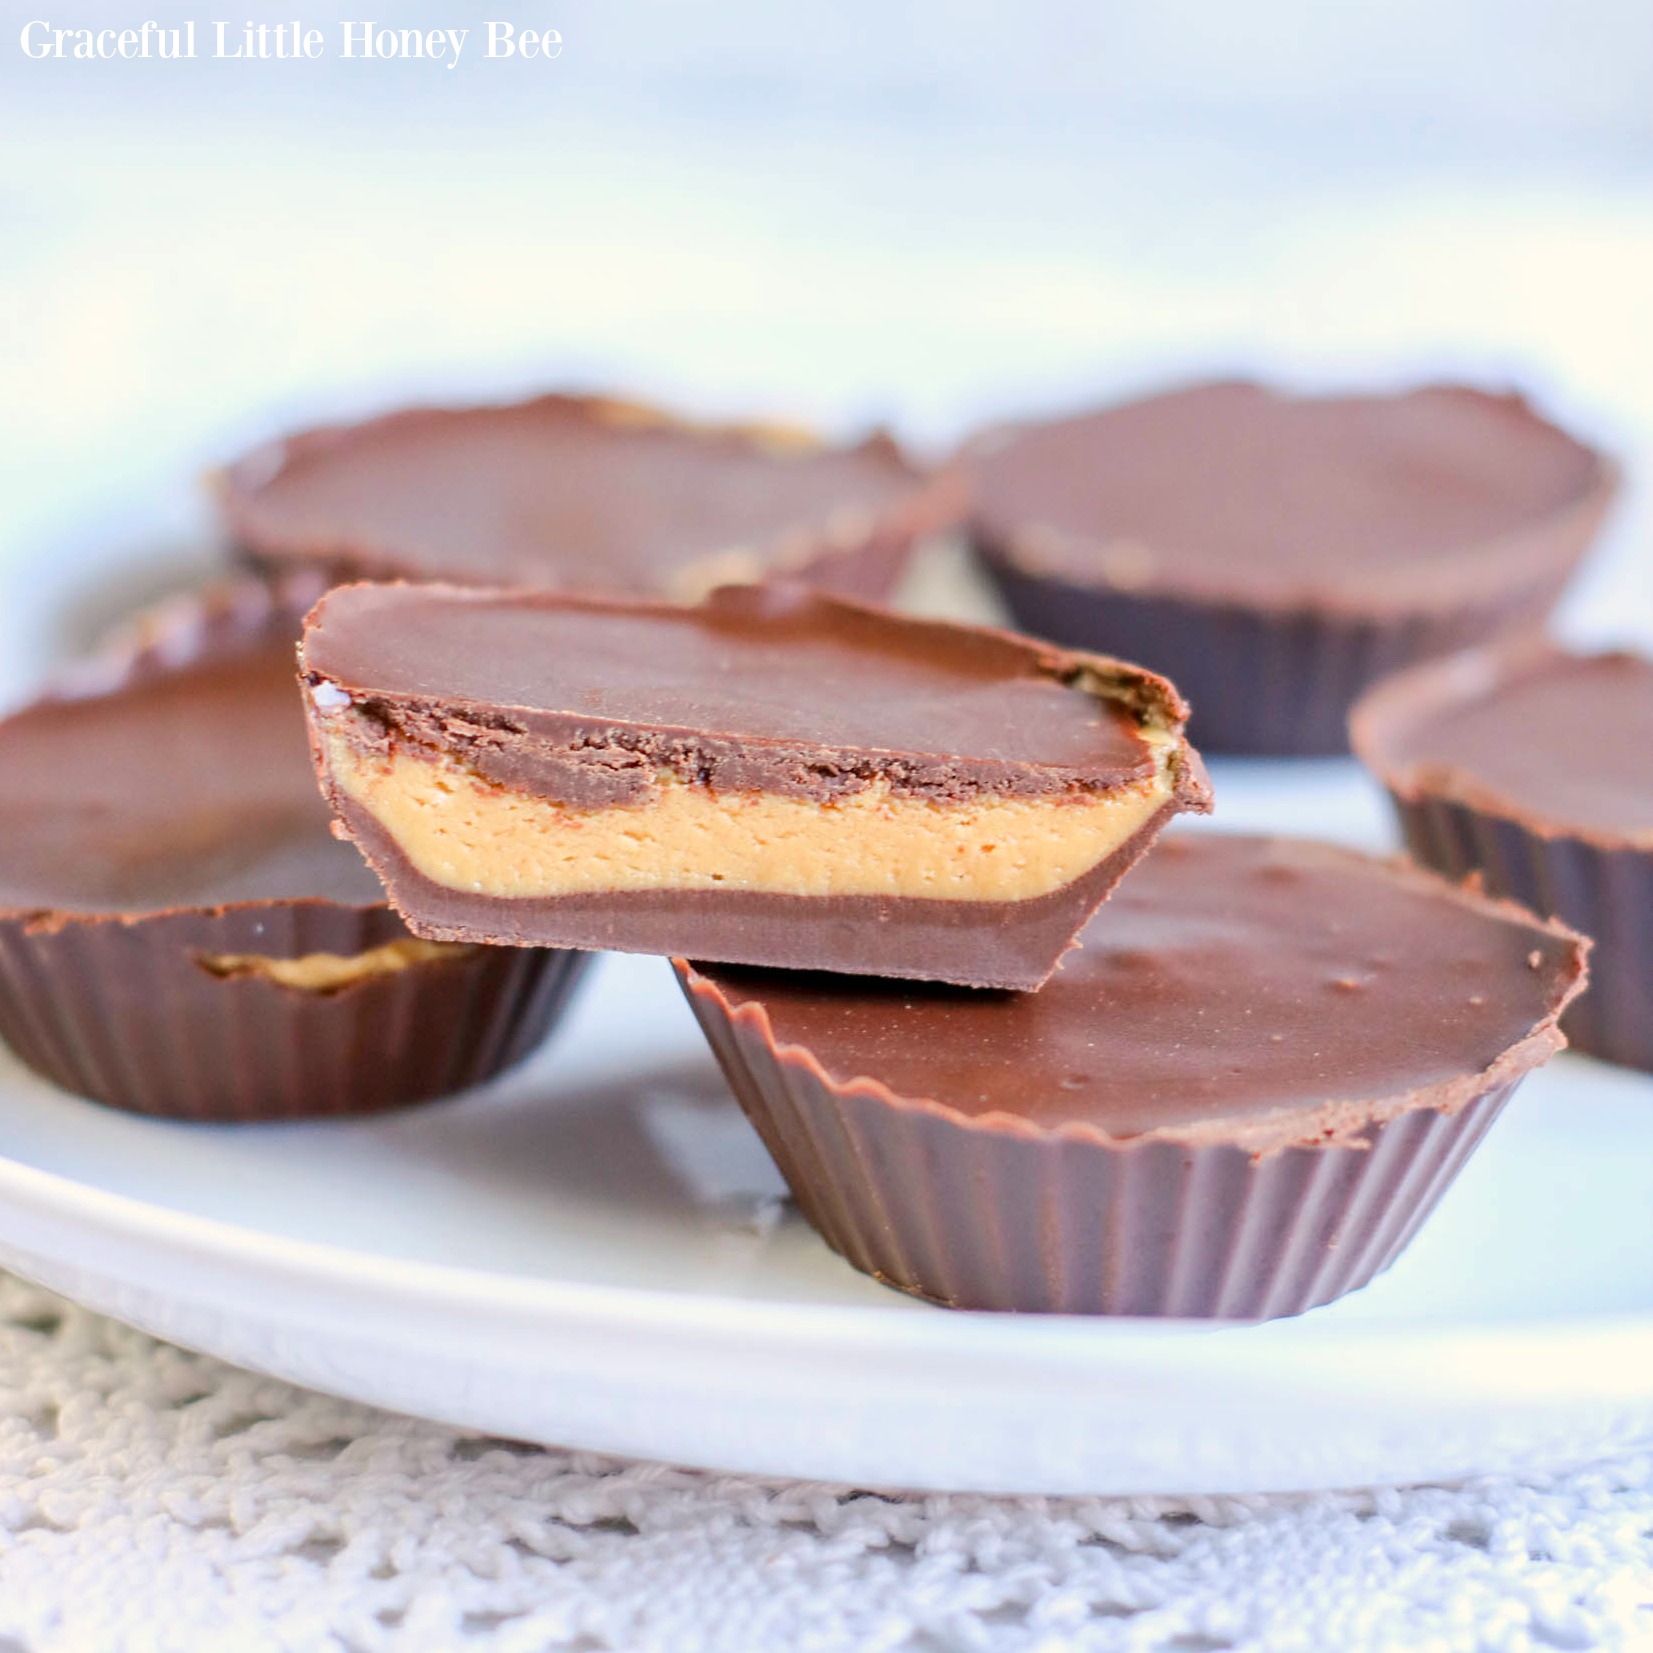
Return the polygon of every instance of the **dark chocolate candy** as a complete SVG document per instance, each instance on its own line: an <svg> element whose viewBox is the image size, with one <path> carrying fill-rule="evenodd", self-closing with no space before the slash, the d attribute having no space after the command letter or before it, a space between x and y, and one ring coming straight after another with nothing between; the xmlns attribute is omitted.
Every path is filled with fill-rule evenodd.
<svg viewBox="0 0 1653 1653"><path fill-rule="evenodd" d="M1561 918L1597 941L1591 992L1570 1011L1564 1025L1575 1044L1594 1054L1653 1071L1653 662L1631 654L1572 655L1540 640L1463 654L1380 684L1356 709L1351 724L1356 752L1389 788L1413 856L1454 877L1478 876L1487 889Z"/></svg>
<svg viewBox="0 0 1653 1653"><path fill-rule="evenodd" d="M783 427L695 425L642 405L600 397L546 396L511 406L411 410L354 426L309 431L247 457L224 473L223 509L231 537L255 560L268 567L319 566L335 579L404 578L695 598L715 584L789 573L849 594L883 597L892 589L915 539L952 518L956 497L949 483L924 477L885 436L837 448Z"/></svg>
<svg viewBox="0 0 1653 1653"><path fill-rule="evenodd" d="M29 1067L65 1090L129 1111L176 1118L228 1122L370 1113L440 1097L483 1083L530 1055L554 1028L584 972L588 954L545 950L474 947L407 962L330 990L298 990L247 964L251 960L356 959L378 948L410 946L407 929L387 905L347 906L317 899L162 911L142 918L67 917L54 922L0 914L0 1037Z"/></svg>
<svg viewBox="0 0 1653 1653"><path fill-rule="evenodd" d="M316 607L302 643L305 676L349 696L363 712L417 742L466 748L478 769L503 783L572 804L622 802L640 794L659 764L718 790L758 788L825 800L882 776L898 791L947 796L984 792L1035 794L1111 786L1152 776L1155 762L1132 697L1162 699L1165 718L1175 715L1170 691L1132 668L1098 664L1124 685L1120 699L1100 698L1072 681L1093 664L1007 633L917 620L791 588L730 588L698 608L409 586L369 586L332 592Z"/></svg>
<svg viewBox="0 0 1653 1653"><path fill-rule="evenodd" d="M1181 832L1162 842L1087 927L1080 946L1039 994L1007 996L680 962L679 975L733 1085L812 1223L855 1265L907 1290L958 1306L1049 1311L1258 1317L1296 1312L1362 1284L1398 1254L1520 1077L1564 1044L1555 1019L1583 984L1585 943L1570 933L1407 868L1306 841Z"/></svg>
<svg viewBox="0 0 1653 1653"><path fill-rule="evenodd" d="M1212 751L1305 753L1343 750L1348 705L1377 676L1542 618L1593 538L1617 484L1614 467L1510 397L1439 385L1400 396L1289 397L1249 384L1208 384L1088 415L989 434L968 445L959 463L974 496L972 539L1018 620L1025 628L1077 646L1127 650L1175 679L1194 705L1193 737Z"/></svg>
<svg viewBox="0 0 1653 1653"><path fill-rule="evenodd" d="M1653 662L1626 652L1581 656L1539 644L1471 655L1377 698L1362 713L1361 750L1391 784L1413 794L1425 790L1526 822L1539 831L1560 832L1653 851Z"/></svg>
<svg viewBox="0 0 1653 1653"><path fill-rule="evenodd" d="M1254 1152L1356 1138L1375 1119L1421 1105L1450 1105L1484 1086L1484 1077L1533 1036L1543 1057L1562 1042L1548 1025L1581 955L1575 936L1453 891L1436 879L1324 843L1185 831L1165 838L1087 927L1080 944L1040 993L1002 996L784 972L708 970L730 1004L760 1003L778 1045L804 1048L837 1083L871 1078L899 1097L925 1100L965 1118L1055 1130L1075 1125L1115 1143L1156 1135L1184 1143L1235 1142Z"/></svg>
<svg viewBox="0 0 1653 1653"><path fill-rule="evenodd" d="M369 1111L439 1095L486 1079L527 1054L550 1030L580 973L584 955L477 948L432 949L411 937L355 848L334 839L309 758L294 656L301 609L251 581L153 616L125 645L82 667L59 690L0 723L0 1034L25 1062L62 1087L134 1111L195 1118L242 1119Z"/></svg>
<svg viewBox="0 0 1653 1653"><path fill-rule="evenodd" d="M272 621L262 636L228 636L233 616L225 612L199 656L173 669L146 670L106 692L43 698L0 725L0 910L138 915L176 907L215 907L248 901L319 900L358 906L379 905L384 895L357 850L332 838L305 741L295 659L297 616ZM89 687L107 688L89 671Z"/></svg>
<svg viewBox="0 0 1653 1653"><path fill-rule="evenodd" d="M793 587L726 589L700 609L393 585L333 591L313 613L302 652L324 782L343 827L359 842L415 931L432 936L668 952L692 946L702 955L1009 986L1032 986L1045 977L1076 929L1175 810L1207 807L1204 775L1179 735L1183 709L1170 684L1119 662L1057 651L1005 633L912 620ZM806 825L852 830L844 808L860 796L950 809L1014 799L1081 807L1128 792L1158 799L1107 854L1053 887L1012 899L925 898L904 890L791 889L712 874L721 887L602 887L486 893L463 870L437 877L341 778L341 761L371 772L407 758L458 764L465 786L574 811L645 811L669 781L707 798L764 795L818 807Z"/></svg>

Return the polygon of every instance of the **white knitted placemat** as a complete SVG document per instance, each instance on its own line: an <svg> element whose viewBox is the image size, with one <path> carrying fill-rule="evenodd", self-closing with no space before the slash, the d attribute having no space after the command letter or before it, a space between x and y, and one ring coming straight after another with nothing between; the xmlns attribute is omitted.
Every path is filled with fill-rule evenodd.
<svg viewBox="0 0 1653 1653"><path fill-rule="evenodd" d="M214 1653L493 1650L514 1653L1091 1653L1367 1653L1496 1653L1653 1647L1653 1458L1637 1457L1542 1479L1488 1479L1459 1487L1210 1501L878 1495L840 1486L739 1478L496 1441L322 1397L162 1343L7 1276L0 1279L0 1653Z"/></svg>

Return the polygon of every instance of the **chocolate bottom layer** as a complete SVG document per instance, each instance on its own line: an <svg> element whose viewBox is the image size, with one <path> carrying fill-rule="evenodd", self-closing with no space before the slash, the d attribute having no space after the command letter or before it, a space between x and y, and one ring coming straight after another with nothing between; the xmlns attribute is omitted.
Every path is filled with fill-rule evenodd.
<svg viewBox="0 0 1653 1653"><path fill-rule="evenodd" d="M438 1097L485 1081L529 1054L554 1026L586 964L585 954L479 948L461 956L416 962L330 991L297 990L259 974L217 975L202 958L232 954L291 959L324 952L350 958L406 936L406 929L390 910L295 902L208 912L180 912L138 919L69 919L47 926L18 917L0 919L0 1036L28 1066L65 1090L138 1113L203 1120L250 1120L373 1112Z"/></svg>
<svg viewBox="0 0 1653 1653"><path fill-rule="evenodd" d="M1075 1134L1035 1136L958 1123L922 1109L898 1107L862 1089L829 1085L798 1053L776 1049L754 1026L723 1014L714 995L689 991L688 998L741 1105L762 1137L808 1221L850 1264L890 1285L946 1306L979 1310L1260 1320L1296 1314L1362 1287L1394 1261L1416 1233L1516 1087L1499 1085L1452 1113L1422 1107L1371 1129L1364 1147L1291 1148L1259 1158L1230 1145L1191 1147L1169 1142L1111 1145Z"/></svg>
<svg viewBox="0 0 1653 1653"><path fill-rule="evenodd" d="M978 544L976 553L1023 631L1069 646L1122 654L1170 677L1193 707L1188 736L1208 754L1315 756L1348 752L1347 717L1353 702L1376 680L1415 662L1455 651L1544 619L1563 588L1567 570L1539 586L1502 595L1485 606L1428 616L1374 619L1306 612L1278 613L1183 599L1105 591L1023 571L994 549Z"/></svg>
<svg viewBox="0 0 1653 1653"><path fill-rule="evenodd" d="M1561 1023L1573 1046L1607 1060L1653 1071L1653 854L1632 848L1609 849L1569 836L1546 837L1511 821L1441 797L1405 798L1390 792L1412 857L1458 880L1479 873L1487 891L1561 920L1594 939L1589 990L1569 1007Z"/></svg>
<svg viewBox="0 0 1653 1653"><path fill-rule="evenodd" d="M671 955L688 954L711 961L875 975L991 988L1033 990L1046 981L1088 918L1147 849L1175 810L1170 803L1101 862L1070 884L1049 894L1019 901L985 902L870 896L799 896L739 890L627 891L522 899L488 897L438 884L417 870L372 815L343 795L336 806L350 833L383 880L393 903L416 934L433 939Z"/></svg>

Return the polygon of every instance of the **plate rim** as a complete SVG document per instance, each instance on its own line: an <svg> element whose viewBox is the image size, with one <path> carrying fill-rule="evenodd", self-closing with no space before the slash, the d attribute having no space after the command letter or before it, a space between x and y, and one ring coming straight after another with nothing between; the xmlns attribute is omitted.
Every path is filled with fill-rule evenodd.
<svg viewBox="0 0 1653 1653"><path fill-rule="evenodd" d="M0 1155L0 1208L25 1204L114 1237L143 1239L212 1262L258 1269L334 1289L369 1288L424 1307L487 1307L501 1316L575 1319L594 1329L665 1325L744 1343L755 1333L804 1341L829 1340L842 1353L847 1333L887 1350L896 1345L933 1352L936 1342L976 1345L1002 1359L1025 1340L1029 1353L1095 1358L1146 1350L1180 1365L1179 1353L1218 1344L1232 1352L1247 1332L1285 1329L1304 1352L1435 1351L1472 1342L1561 1343L1575 1355L1568 1365L1584 1366L1599 1358L1600 1349L1629 1337L1653 1340L1653 1313L1588 1311L1575 1316L1510 1317L1469 1323L1423 1319L1327 1326L1311 1312L1285 1321L1249 1322L1046 1314L1018 1315L900 1302L886 1306L816 1303L574 1280L390 1255L332 1241L305 1239L184 1210Z"/></svg>

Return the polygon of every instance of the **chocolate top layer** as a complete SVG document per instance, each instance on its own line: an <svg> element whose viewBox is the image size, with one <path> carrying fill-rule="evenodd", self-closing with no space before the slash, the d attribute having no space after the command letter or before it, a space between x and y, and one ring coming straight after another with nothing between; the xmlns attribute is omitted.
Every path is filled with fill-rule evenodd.
<svg viewBox="0 0 1653 1653"><path fill-rule="evenodd" d="M1540 576L1559 554L1541 526L1574 509L1601 509L1611 488L1611 473L1598 456L1540 418L1519 398L1439 385L1396 396L1295 397L1246 383L1213 383L1067 419L991 433L967 447L963 461L975 498L977 531L986 546L1033 572L1122 589L1294 605L1423 603L1476 590L1478 581Z"/></svg>
<svg viewBox="0 0 1653 1653"><path fill-rule="evenodd" d="M310 763L290 630L253 646L172 669L157 669L153 658L111 692L37 702L0 724L0 910L132 914L256 901L318 898L360 907L382 903L383 891L354 846L334 840Z"/></svg>
<svg viewBox="0 0 1653 1653"><path fill-rule="evenodd" d="M1050 1129L1077 1125L1115 1140L1157 1135L1192 1141L1233 1141L1258 1151L1355 1135L1371 1121L1423 1102L1449 1106L1481 1090L1488 1070L1522 1072L1564 1042L1552 1024L1581 979L1584 944L1575 937L1413 870L1318 842L1186 831L1161 840L1100 911L1050 982L1035 995L999 995L717 966L693 967L731 1006L762 1006L778 1045L800 1047L837 1084L866 1080L902 1099L980 1121Z"/></svg>
<svg viewBox="0 0 1653 1653"><path fill-rule="evenodd" d="M349 427L311 432L249 457L227 472L226 513L235 536L258 554L336 561L362 575L621 592L667 592L674 574L703 559L744 552L761 568L863 539L875 517L916 496L925 483L886 438L837 449L779 429L694 426L647 409L600 398L549 396L512 406L416 410Z"/></svg>
<svg viewBox="0 0 1653 1653"><path fill-rule="evenodd" d="M697 608L455 588L363 585L334 590L313 611L303 645L303 668L326 706L340 693L406 734L459 741L483 758L539 741L563 756L646 733L637 751L665 763L689 741L703 762L704 736L719 742L726 770L696 776L711 785L829 789L869 756L903 783L923 787L926 770L942 772L948 786L1045 790L1112 786L1156 774L1156 757L1141 727L1173 728L1185 713L1169 684L1133 667L1056 650L1006 632L911 619L792 586L726 588ZM502 779L532 783L528 770Z"/></svg>
<svg viewBox="0 0 1653 1653"><path fill-rule="evenodd" d="M1408 795L1430 792L1555 831L1653 848L1653 661L1628 653L1577 656L1543 646L1468 654L1383 685L1355 715L1357 750L1389 783Z"/></svg>

